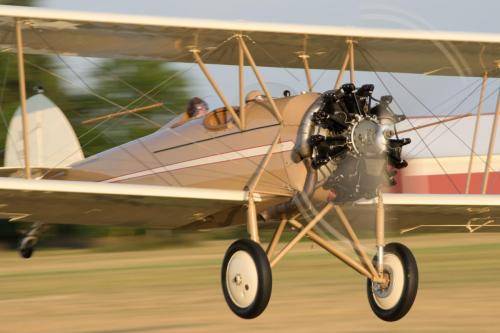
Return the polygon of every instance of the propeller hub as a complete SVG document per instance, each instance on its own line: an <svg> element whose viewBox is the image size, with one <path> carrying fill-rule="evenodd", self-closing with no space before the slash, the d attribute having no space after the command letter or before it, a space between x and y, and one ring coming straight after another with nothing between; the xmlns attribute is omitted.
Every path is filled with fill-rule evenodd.
<svg viewBox="0 0 500 333"><path fill-rule="evenodd" d="M370 117L366 117L353 125L351 132L351 141L353 150L360 155L365 156L378 156L387 151L387 139L385 134L387 130L386 125L381 125L374 119Z"/></svg>

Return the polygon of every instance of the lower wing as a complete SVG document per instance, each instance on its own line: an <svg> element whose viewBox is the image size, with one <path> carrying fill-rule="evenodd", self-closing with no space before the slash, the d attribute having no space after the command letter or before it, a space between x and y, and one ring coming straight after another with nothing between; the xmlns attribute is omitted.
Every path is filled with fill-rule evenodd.
<svg viewBox="0 0 500 333"><path fill-rule="evenodd" d="M225 210L240 207L248 200L247 192L227 190L180 187L170 187L146 185L101 183L80 181L40 180L29 180L17 178L0 178L0 219L15 221L35 222L53 224L113 225L130 226L161 227L172 229L183 227ZM260 201L260 196L254 195L254 201Z"/></svg>
<svg viewBox="0 0 500 333"><path fill-rule="evenodd" d="M398 194L388 193L383 195L383 200L385 211L387 229L397 230L403 233L413 232L458 231L466 231L470 232L481 231L500 231L500 195L458 194ZM356 202L356 206L362 210L373 210L377 199Z"/></svg>

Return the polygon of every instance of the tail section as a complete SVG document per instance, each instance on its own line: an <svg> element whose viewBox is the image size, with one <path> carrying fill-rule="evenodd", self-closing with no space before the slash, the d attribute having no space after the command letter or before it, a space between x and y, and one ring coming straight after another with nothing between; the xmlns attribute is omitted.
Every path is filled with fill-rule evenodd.
<svg viewBox="0 0 500 333"><path fill-rule="evenodd" d="M80 143L70 123L62 111L48 98L43 93L39 93L27 99L27 110L29 126L29 154L32 167L41 169L64 168L85 158L84 157ZM23 134L21 110L19 106L10 122L5 151L5 169L24 168L24 159Z"/></svg>

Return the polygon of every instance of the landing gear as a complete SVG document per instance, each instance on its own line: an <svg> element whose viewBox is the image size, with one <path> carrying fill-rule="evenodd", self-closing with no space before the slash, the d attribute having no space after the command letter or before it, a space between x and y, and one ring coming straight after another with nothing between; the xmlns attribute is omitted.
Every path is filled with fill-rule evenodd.
<svg viewBox="0 0 500 333"><path fill-rule="evenodd" d="M28 236L22 239L19 245L19 252L21 257L27 259L31 258L33 254L34 250L34 246L36 243L36 238Z"/></svg>
<svg viewBox="0 0 500 333"><path fill-rule="evenodd" d="M314 218L306 223L296 220L299 215L289 219L284 215L272 238L267 250L267 256L258 243L251 240L240 240L232 244L226 253L223 264L222 273L222 285L226 301L233 312L239 316L247 319L256 317L266 308L271 292L271 270L300 240L306 236L359 273L368 279L367 288L369 303L374 313L381 319L387 321L395 321L404 317L409 311L413 304L416 297L418 286L418 270L416 261L410 250L402 244L392 243L385 245L384 234L384 224L385 216L382 196L379 191L376 210L376 236L377 256L371 261L341 207L329 202L319 211L315 212ZM340 251L330 242L314 231L315 226L331 211L336 212L350 240L354 251L357 255L359 260L353 258ZM284 230L289 223L298 234L278 251L275 251Z"/></svg>
<svg viewBox="0 0 500 333"><path fill-rule="evenodd" d="M392 243L385 246L383 260L383 275L386 281L384 282L374 282L370 279L367 280L367 291L369 303L376 316L385 321L397 321L406 315L412 306L416 296L418 287L418 270L416 261L410 250L404 245L397 243Z"/></svg>
<svg viewBox="0 0 500 333"><path fill-rule="evenodd" d="M38 239L44 225L39 223L35 223L25 237L20 240L19 247L19 253L21 257L27 259L31 258L34 252L34 248L38 241Z"/></svg>
<svg viewBox="0 0 500 333"><path fill-rule="evenodd" d="M249 319L254 318L261 314L267 306L271 295L272 285L272 276L271 269L267 255L258 243L247 239L242 239L233 243L228 249L224 257L221 274L222 287L225 299L231 310L237 315L242 318Z"/></svg>

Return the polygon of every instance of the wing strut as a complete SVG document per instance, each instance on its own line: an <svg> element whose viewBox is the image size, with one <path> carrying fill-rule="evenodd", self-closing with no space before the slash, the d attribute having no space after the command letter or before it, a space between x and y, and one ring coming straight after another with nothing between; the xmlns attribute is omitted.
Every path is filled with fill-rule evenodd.
<svg viewBox="0 0 500 333"><path fill-rule="evenodd" d="M272 112L277 120L282 124L282 117L274 101L270 92L265 84L263 79L249 50L242 36L240 34L238 37L239 44L243 51L256 77L270 104Z"/></svg>
<svg viewBox="0 0 500 333"><path fill-rule="evenodd" d="M24 57L23 46L22 23L21 19L16 19L15 24L16 36L17 48L18 70L19 89L20 95L20 100L22 115L23 141L24 154L25 170L25 175L26 179L31 179L30 157L29 154L29 121L27 112L26 99L26 85L25 80Z"/></svg>
<svg viewBox="0 0 500 333"><path fill-rule="evenodd" d="M245 66L244 52L242 48L240 43L238 43L238 62L239 84L239 113L241 121L243 131L246 127L246 104L244 92L244 64Z"/></svg>
<svg viewBox="0 0 500 333"><path fill-rule="evenodd" d="M258 167L256 171L248 183L246 187L246 191L248 192L248 198L247 221L247 229L250 236L252 240L258 243L260 242L259 237L257 215L254 199L255 191L260 179L272 156L275 148L278 143L280 139L280 131L279 131L268 151Z"/></svg>
<svg viewBox="0 0 500 333"><path fill-rule="evenodd" d="M350 61L350 83L354 84L355 82L355 67L354 48L354 41L350 39L347 42L349 47Z"/></svg>
<svg viewBox="0 0 500 333"><path fill-rule="evenodd" d="M309 93L313 91L313 85L311 77L310 70L309 62L308 60L310 56L307 53L303 52L298 57L302 59L306 76Z"/></svg>
<svg viewBox="0 0 500 333"><path fill-rule="evenodd" d="M199 54L201 50L195 49L191 49L190 51L193 55L196 62L199 66L201 70L223 103L226 108L230 113L238 127L242 129L241 121L239 117L236 113L233 107L232 107L220 88L217 83L208 71L204 63Z"/></svg>
<svg viewBox="0 0 500 333"><path fill-rule="evenodd" d="M470 184L471 180L472 168L477 137L479 130L480 117L482 111L484 98L488 76L488 72L486 70L483 75L479 103L477 108L476 119L473 136L469 161L467 177L465 191L466 194L469 194L470 190Z"/></svg>
<svg viewBox="0 0 500 333"><path fill-rule="evenodd" d="M488 182L491 161L494 149L497 129L499 124L500 106L500 91L498 91L497 96L496 110L492 126L489 145L488 152L483 178L481 193L486 194Z"/></svg>
<svg viewBox="0 0 500 333"><path fill-rule="evenodd" d="M383 260L384 256L385 238L385 209L383 201L382 192L380 189L377 193L378 197L376 209L376 236L377 258L377 264L378 274L383 275L384 265Z"/></svg>
<svg viewBox="0 0 500 333"><path fill-rule="evenodd" d="M334 89L339 89L342 81L343 76L348 64L349 64L350 68L350 83L354 83L355 78L354 55L354 43L356 42L351 39L347 39L346 42L348 47L347 48L342 66L338 74Z"/></svg>

